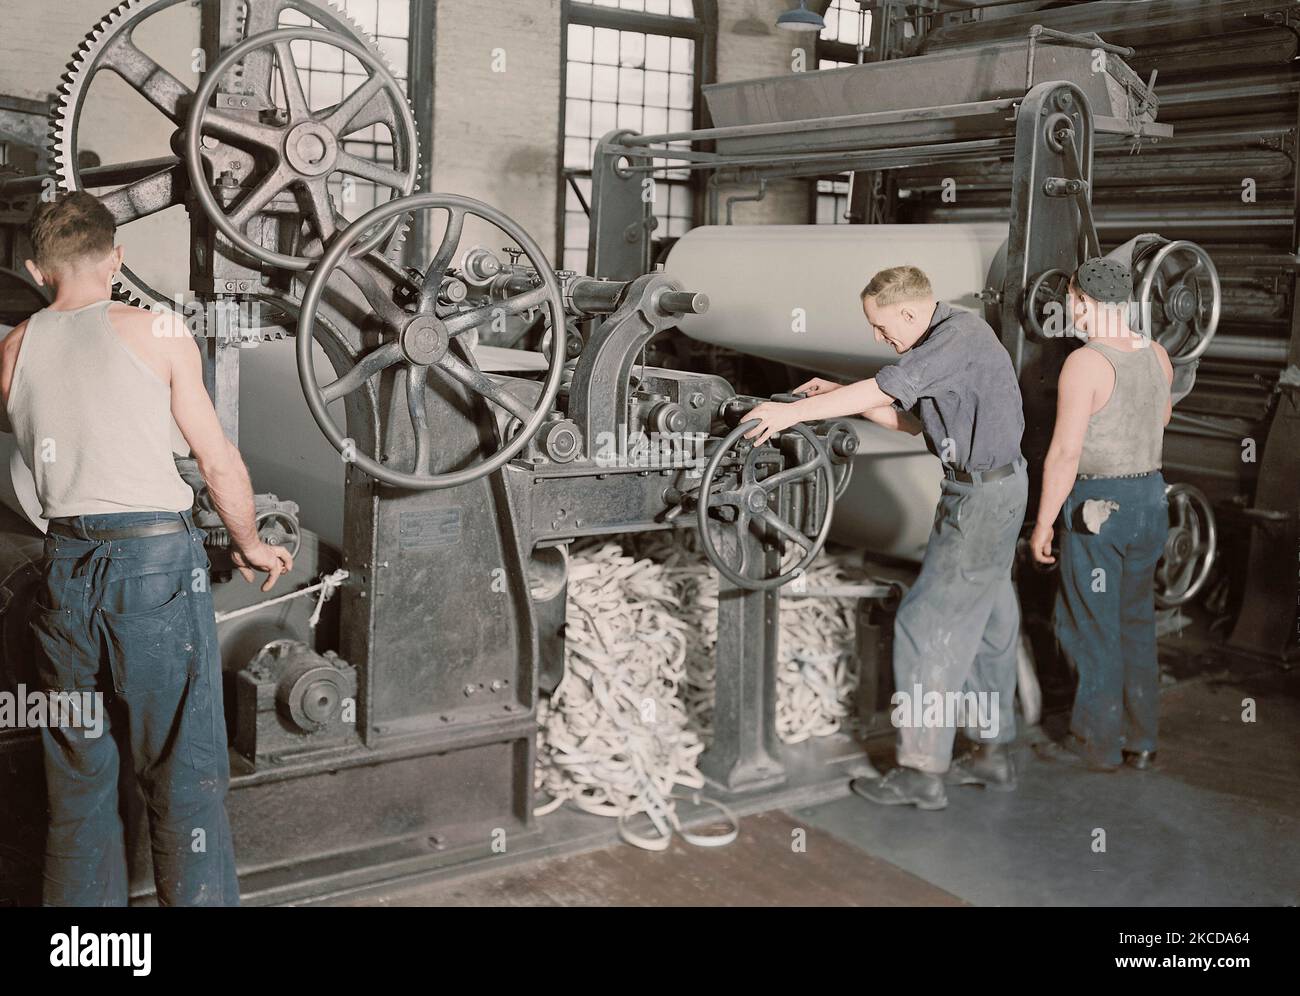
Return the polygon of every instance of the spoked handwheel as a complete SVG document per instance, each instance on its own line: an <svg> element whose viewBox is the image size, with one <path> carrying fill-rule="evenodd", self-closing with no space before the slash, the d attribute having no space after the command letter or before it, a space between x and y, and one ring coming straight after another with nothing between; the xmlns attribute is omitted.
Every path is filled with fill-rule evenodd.
<svg viewBox="0 0 1300 996"><path fill-rule="evenodd" d="M1024 301L1024 319L1026 324L1035 335L1044 339L1062 336L1070 326L1066 313L1070 274L1061 269L1049 269L1038 275L1027 288ZM1054 316L1062 322L1058 330L1051 327Z"/></svg>
<svg viewBox="0 0 1300 996"><path fill-rule="evenodd" d="M1178 240L1162 243L1156 242L1134 257L1135 279L1140 275L1136 296L1141 330L1165 347L1174 366L1194 362L1206 351L1216 331L1221 312L1221 292L1220 281L1212 259L1202 247L1190 241Z"/></svg>
<svg viewBox="0 0 1300 996"><path fill-rule="evenodd" d="M338 227L328 182L335 175L351 176L388 188L393 199L412 192L417 178L416 131L409 105L391 71L360 42L333 32L303 28L287 28L255 35L226 52L204 77L190 110L185 133L185 157L193 194L213 222L233 245L260 261L295 270L305 270L315 262L313 258L268 249L247 231L247 226L283 192L295 195L302 216L310 223L314 242L328 242ZM218 84L231 69L264 48L274 53L286 108L280 109L282 120L268 121L241 115L233 109L209 107ZM364 82L332 108L312 112L293 55L293 43L304 41L341 50L354 56L369 75ZM247 191L228 207L219 203L205 174L205 161L215 157L205 144L208 140L252 152L263 170ZM395 162L391 165L372 161L347 150L345 136L380 124L392 133ZM395 216L352 246L352 255L361 255L379 246L401 220Z"/></svg>
<svg viewBox="0 0 1300 996"><path fill-rule="evenodd" d="M759 422L750 419L737 426L713 452L700 482L697 512L700 541L707 557L723 576L739 587L751 590L770 590L780 587L806 571L823 547L830 529L837 482L834 468L822 440L805 425L792 426L814 455L796 466L765 473L764 466L778 467L784 462L779 450L769 446L752 447L742 436ZM814 508L808 517L814 529L810 532L789 522L771 505L784 486L808 479L815 497L825 500L819 519ZM750 535L774 544L784 553L791 542L804 552L793 566L769 577L763 564L750 565L748 552ZM736 486L715 493L713 489L725 457L734 449L742 461ZM725 528L729 534L724 544L730 551L738 551L739 564L734 566L720 549L713 530Z"/></svg>
<svg viewBox="0 0 1300 996"><path fill-rule="evenodd" d="M471 198L453 194L421 193L383 203L357 220L333 241L315 269L302 299L296 348L299 377L310 412L327 439L356 466L382 483L420 490L455 487L495 472L515 456L539 430L555 402L566 358L564 349L550 349L547 375L539 397L530 405L478 369L464 338L475 329L504 315L518 314L545 304L554 327L563 327L565 314L562 289L543 252L523 228L497 209ZM536 272L536 285L498 301L465 311L439 304L438 288L459 243L467 215L492 223L518 245ZM434 370L508 413L514 419L509 437L494 454L455 471L437 474L425 470L434 443L426 409L426 385ZM328 405L365 386L372 379L395 365L404 365L403 376L416 445L412 469L403 471L361 453L329 414ZM360 290L381 327L383 343L356 359L352 367L328 385L318 384L312 359L312 336L324 333L317 326L317 310L334 270L341 269ZM385 265L381 257L354 257L350 250L369 231L400 215L433 210L448 212L444 237L421 281L399 302L388 282L378 279L376 267Z"/></svg>
<svg viewBox="0 0 1300 996"><path fill-rule="evenodd" d="M1155 602L1160 609L1183 605L1195 598L1203 589L1210 575L1217 553L1217 530L1213 509L1204 493L1188 484L1175 484L1166 488L1170 519L1170 526L1163 553L1155 574Z"/></svg>

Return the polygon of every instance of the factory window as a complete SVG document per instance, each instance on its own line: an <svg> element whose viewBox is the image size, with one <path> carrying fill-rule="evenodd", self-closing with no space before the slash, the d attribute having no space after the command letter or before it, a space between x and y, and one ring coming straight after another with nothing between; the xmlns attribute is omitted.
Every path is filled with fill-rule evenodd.
<svg viewBox="0 0 1300 996"><path fill-rule="evenodd" d="M558 238L563 268L586 273L592 160L598 139L615 128L626 128L648 135L699 127L699 91L712 34L700 0L604 0L593 3L572 0L565 4L565 72L562 139L562 222ZM695 183L688 169L666 169L656 174L654 211L660 222L655 234L656 243L682 236L696 221Z"/></svg>
<svg viewBox="0 0 1300 996"><path fill-rule="evenodd" d="M871 14L862 9L856 0L832 0L823 15L826 25L817 39L818 70L835 69L859 64L857 45L866 46L870 39ZM813 219L816 224L848 224L849 194L852 173L844 173L815 180L812 187L812 207Z"/></svg>
<svg viewBox="0 0 1300 996"><path fill-rule="evenodd" d="M825 27L819 34L817 45L819 68L831 68L826 63L834 65L852 65L865 60L858 57L858 47L862 46L864 51L870 42L872 17L870 11L864 11L857 0L832 0L824 14Z"/></svg>
<svg viewBox="0 0 1300 996"><path fill-rule="evenodd" d="M834 177L820 178L815 181L815 224L847 224L849 220L848 216L851 173L844 173Z"/></svg>
<svg viewBox="0 0 1300 996"><path fill-rule="evenodd" d="M328 44L300 40L292 44L293 56L310 106L316 111L335 105L359 87L369 74L353 55ZM388 67L406 92L410 62L409 49L411 10L410 0L334 0L334 5L342 10L376 42ZM349 196L344 198L342 190L343 176L336 174L331 180L336 208L347 218L354 219L392 195L391 190L364 179L349 177ZM373 161L390 164L394 161L392 135L385 126L373 125L348 136L344 143L345 150ZM311 19L297 10L288 7L281 13L280 26L311 26Z"/></svg>

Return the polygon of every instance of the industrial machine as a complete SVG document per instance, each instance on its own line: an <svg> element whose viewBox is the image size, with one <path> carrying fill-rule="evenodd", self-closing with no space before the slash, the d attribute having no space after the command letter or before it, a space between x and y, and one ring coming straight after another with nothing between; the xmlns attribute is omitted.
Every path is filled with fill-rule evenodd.
<svg viewBox="0 0 1300 996"><path fill-rule="evenodd" d="M1041 460L1051 428L1056 374L1070 346L1051 327L1064 273L1102 248L1092 208L1095 143L1168 138L1155 91L1125 64L1126 50L1095 37L1040 27L996 44L873 64L706 88L715 127L670 135L607 134L595 154L588 276L555 269L531 235L498 208L466 197L422 190L418 134L408 103L372 41L334 8L308 0L210 0L198 11L205 69L190 88L135 41L180 0L127 0L107 15L76 54L53 117L53 172L61 189L96 189L124 228L183 204L192 309L205 344L208 386L228 434L240 441L241 369L292 354L307 413L333 451L343 516L336 536L304 526L297 513L318 485L257 496L263 530L300 551L289 587L314 593L266 612L255 589L217 583L232 752L231 814L246 901L282 902L492 859L504 839L515 856L559 846L532 816L537 705L563 674L566 548L581 537L692 528L721 577L714 733L701 765L717 798L760 809L794 789L843 781L814 745L781 749L773 723L778 597L825 544L863 437L848 421L795 428L756 448L744 441L744 413L758 401L715 374L646 364L646 344L667 329L725 344L734 327L735 272L767 290L781 282L739 247L729 270L691 263L691 246L727 236L714 225L683 238L660 268L653 257L654 205L642 192L665 163L707 172L721 186L819 174L943 167L978 152L1011 163L1011 197L993 233L950 230L948 242L979 241L976 301L1002 337L1022 381L1030 461ZM1217 327L1222 297L1213 259L1196 243L1145 232L1128 241L1148 330L1171 349L1185 396ZM0 792L9 803L0 831L0 888L8 899L30 900L39 875L44 810L39 741L31 731L0 729ZM167 155L108 165L91 162L78 137L86 90L103 70L119 77L170 123ZM40 534L18 522L0 536L0 690L23 683L30 656L25 629ZM846 342L843 324L810 322L796 362L778 340L748 346L807 369L856 375L883 361ZM294 58L302 44L334 48L360 68L361 83L331 107L310 106ZM1165 578L1172 599L1205 582L1207 507L1189 498ZM124 269L120 294L143 305L174 305L176 291ZM372 182L385 196L360 217L346 218L339 203L354 179ZM389 135L392 161L361 157L351 136L375 127ZM32 176L0 182L0 202L40 193L44 164ZM199 494L219 583L226 538ZM149 891L146 851L138 851L132 877L141 896ZM887 613L888 589L869 608Z"/></svg>
<svg viewBox="0 0 1300 996"><path fill-rule="evenodd" d="M707 298L658 272L610 281L556 271L531 236L493 207L455 194L413 193L419 170L411 108L371 42L333 8L302 0L206 3L199 14L208 67L193 93L134 41L179 0L120 4L93 31L64 84L53 127L56 171L62 189L100 189L122 228L182 202L190 215L190 280L205 341L211 393L227 432L238 434L240 345L295 335L298 375L309 411L340 457L336 474L346 481L340 550L300 526L290 496L258 495L262 531L299 549L293 586L342 570L340 594L317 619L305 598L286 611L252 611L255 594L217 583L234 770L228 806L237 837L244 893L252 902L281 900L488 856L505 839L514 854L538 843L532 799L538 697L557 683L564 661L565 549L580 536L696 527L723 575L715 729L702 769L729 796L779 784L786 778L774 727L774 593L820 552L857 438L842 422L802 428L757 449L742 440L741 415L753 405L717 376L649 367L637 362L647 341L685 314L706 311ZM128 82L174 125L171 157L83 169L77 128L87 87L105 70ZM30 730L0 732L6 815L1 866L7 894L29 897L39 875L43 814L39 741ZM30 681L25 626L39 535L16 538L4 569L5 689ZM366 79L335 106L309 107L294 59L301 43L340 49L362 66ZM513 375L487 373L477 360L476 332L522 316L534 325ZM343 175L369 179L394 195L349 226L336 208L336 186ZM392 135L393 162L377 164L349 151L348 136L378 126ZM121 294L143 304L171 304L173 294L124 269ZM459 244L468 222L494 225L510 256ZM198 506L221 581L224 535L200 491ZM430 253L406 240L432 213L445 222ZM207 305L256 297L258 325L239 318L251 314ZM148 891L146 851L139 851L132 879ZM40 190L40 177L6 187L11 197ZM586 337L574 334L574 320L592 320ZM282 27L288 11L311 22ZM316 368L318 346L332 370Z"/></svg>

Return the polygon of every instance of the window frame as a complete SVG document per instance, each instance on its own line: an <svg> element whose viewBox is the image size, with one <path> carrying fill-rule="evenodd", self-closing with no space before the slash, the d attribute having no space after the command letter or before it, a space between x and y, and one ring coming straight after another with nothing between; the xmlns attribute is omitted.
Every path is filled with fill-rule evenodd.
<svg viewBox="0 0 1300 996"><path fill-rule="evenodd" d="M565 143L567 118L568 38L570 24L688 38L694 42L692 110L692 130L708 127L708 116L704 104L702 88L714 79L716 72L717 0L693 0L694 18L626 10L595 5L581 0L563 0L561 8L559 70L561 83L558 109L556 219L554 238L554 264L556 269L564 269L566 210L571 177L591 176L591 164L582 170L565 166ZM683 183L689 191L692 228L702 221L704 206L704 181L697 169ZM590 205L586 205L586 213L590 219Z"/></svg>

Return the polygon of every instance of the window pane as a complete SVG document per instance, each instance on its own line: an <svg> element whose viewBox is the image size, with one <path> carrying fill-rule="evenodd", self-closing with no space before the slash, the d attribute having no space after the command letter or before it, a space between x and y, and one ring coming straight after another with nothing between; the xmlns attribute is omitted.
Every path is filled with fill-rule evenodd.
<svg viewBox="0 0 1300 996"><path fill-rule="evenodd" d="M670 40L667 36L651 35L646 37L645 48L645 65L648 70L662 70L666 71L669 67L670 53Z"/></svg>
<svg viewBox="0 0 1300 996"><path fill-rule="evenodd" d="M564 167L569 168L589 168L591 164L590 144L585 138L566 137L565 146Z"/></svg>
<svg viewBox="0 0 1300 996"><path fill-rule="evenodd" d="M635 32L624 31L620 33L620 64L627 67L639 68L644 64L645 35Z"/></svg>
<svg viewBox="0 0 1300 996"><path fill-rule="evenodd" d="M819 35L821 39L840 42L856 46L859 40L859 32L863 30L865 41L870 42L871 16L870 12L863 12L856 0L833 0L824 16L825 27Z"/></svg>
<svg viewBox="0 0 1300 996"><path fill-rule="evenodd" d="M566 101L565 130L566 136L573 136L588 137L591 133L590 102L585 100L571 98Z"/></svg>
<svg viewBox="0 0 1300 996"><path fill-rule="evenodd" d="M679 73L669 73L669 99L668 103L670 107L689 110L693 103L693 81L692 77Z"/></svg>
<svg viewBox="0 0 1300 996"><path fill-rule="evenodd" d="M566 75L566 95L570 98L586 100L591 98L591 88L592 68L590 64L583 62L569 62Z"/></svg>
<svg viewBox="0 0 1300 996"><path fill-rule="evenodd" d="M374 34L399 37L407 37L409 30L409 4L404 0L374 0L377 7ZM350 8L359 8L367 5L354 2L341 5ZM355 17L359 12L348 10Z"/></svg>
<svg viewBox="0 0 1300 996"><path fill-rule="evenodd" d="M618 65L619 41L619 32L615 30L606 28L596 28L594 35L594 61L601 64Z"/></svg>
<svg viewBox="0 0 1300 996"><path fill-rule="evenodd" d="M668 123L668 114L666 109L657 107L646 106L644 116L643 130L647 134L659 134L667 131Z"/></svg>
<svg viewBox="0 0 1300 996"><path fill-rule="evenodd" d="M671 69L676 72L694 73L694 42L689 39L675 37L670 40L671 54Z"/></svg>
<svg viewBox="0 0 1300 996"><path fill-rule="evenodd" d="M595 100L616 101L618 94L618 68L611 66L597 65L593 67L591 96Z"/></svg>
<svg viewBox="0 0 1300 996"><path fill-rule="evenodd" d="M570 24L568 30L568 47L567 52L569 60L592 61L593 27L586 25Z"/></svg>
<svg viewBox="0 0 1300 996"><path fill-rule="evenodd" d="M619 104L617 120L619 129L629 129L642 132L642 110L639 105L631 104Z"/></svg>
<svg viewBox="0 0 1300 996"><path fill-rule="evenodd" d="M666 108L668 104L669 86L669 74L661 72L646 72L644 86L644 98L646 103Z"/></svg>
<svg viewBox="0 0 1300 996"><path fill-rule="evenodd" d="M636 69L621 69L619 73L619 81L618 100L622 103L630 103L639 106L643 103L643 81L645 73Z"/></svg>
<svg viewBox="0 0 1300 996"><path fill-rule="evenodd" d="M599 137L616 126L617 120L616 104L609 102L594 102L591 108L591 133L593 137Z"/></svg>

